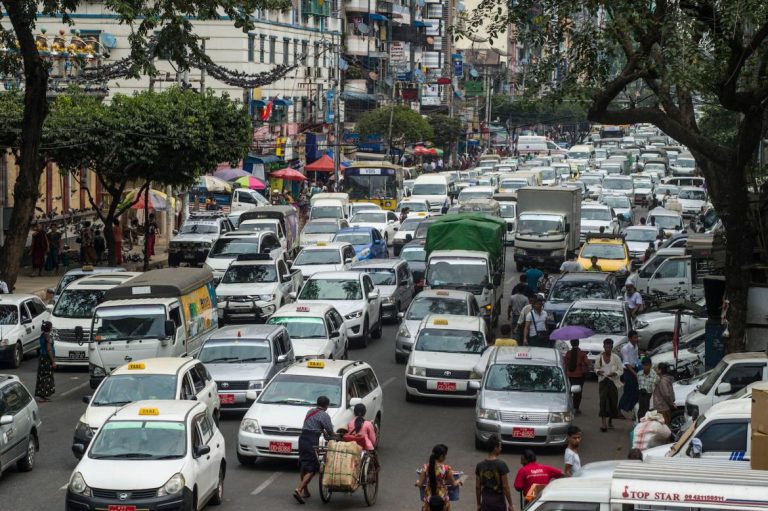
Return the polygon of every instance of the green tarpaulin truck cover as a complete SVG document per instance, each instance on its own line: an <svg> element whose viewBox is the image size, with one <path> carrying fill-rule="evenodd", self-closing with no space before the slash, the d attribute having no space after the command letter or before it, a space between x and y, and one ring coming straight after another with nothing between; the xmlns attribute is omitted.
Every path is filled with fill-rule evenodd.
<svg viewBox="0 0 768 511"><path fill-rule="evenodd" d="M433 224L429 227L426 244L426 252L428 257L434 250L471 250L488 252L494 262L499 263L502 259L504 247L504 238L506 231L506 222L502 219L480 214L459 213L459 214L442 216Z"/></svg>

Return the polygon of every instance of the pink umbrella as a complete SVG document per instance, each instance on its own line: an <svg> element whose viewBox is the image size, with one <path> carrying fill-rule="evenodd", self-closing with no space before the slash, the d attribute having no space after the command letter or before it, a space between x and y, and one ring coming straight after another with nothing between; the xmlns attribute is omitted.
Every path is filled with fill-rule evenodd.
<svg viewBox="0 0 768 511"><path fill-rule="evenodd" d="M266 188L266 184L259 179L251 175L248 175L237 178L232 182L242 187L247 188L254 190L262 190Z"/></svg>
<svg viewBox="0 0 768 511"><path fill-rule="evenodd" d="M305 181L307 178L302 173L297 170L290 168L286 168L270 173L271 177L284 179L290 181Z"/></svg>

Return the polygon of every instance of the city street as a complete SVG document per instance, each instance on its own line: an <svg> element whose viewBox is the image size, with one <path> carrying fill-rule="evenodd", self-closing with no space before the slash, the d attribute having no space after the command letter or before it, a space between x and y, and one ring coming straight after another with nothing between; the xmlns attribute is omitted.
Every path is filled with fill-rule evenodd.
<svg viewBox="0 0 768 511"><path fill-rule="evenodd" d="M380 452L382 471L376 508L383 510L418 509L418 492L414 485L417 468L426 463L433 444L443 443L449 446L448 463L469 476L460 500L452 510L474 510L474 466L485 454L474 449L473 426L474 403L438 401L434 402L405 403L404 365L396 364L394 358L394 340L397 326L388 325L381 340L373 341L367 349L350 351L350 358L365 360L372 364L384 391L385 401ZM0 501L5 509L64 509L66 483L77 462L71 452L72 436L79 417L85 408L82 397L91 393L87 371L62 370L56 373L56 393L52 402L39 404L43 423L41 431L41 449L35 469L29 473L19 473L13 468L0 477ZM221 428L227 443L228 470L225 485L225 502L221 509L238 510L259 506L265 509L277 509L281 506L298 506L290 495L299 476L294 462L262 461L251 467L239 466L235 453L237 433L241 415L222 417ZM588 381L586 387L582 414L574 422L584 430L581 457L583 463L600 460L626 458L631 425L619 420L615 429L603 434L599 430L596 381ZM334 495L330 505L335 509L365 508L362 492L350 495ZM30 390L34 390L37 358L28 358L17 372ZM537 451L540 461L563 469L562 450ZM519 466L519 450L506 449L503 457L514 474ZM517 278L509 250L506 277L506 296ZM311 509L324 507L317 494L317 484L314 480L309 490L314 494L305 507Z"/></svg>

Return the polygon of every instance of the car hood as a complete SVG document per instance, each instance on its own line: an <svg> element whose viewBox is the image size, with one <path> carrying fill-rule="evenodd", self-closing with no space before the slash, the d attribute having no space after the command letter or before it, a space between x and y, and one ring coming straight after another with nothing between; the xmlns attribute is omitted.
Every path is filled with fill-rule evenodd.
<svg viewBox="0 0 768 511"><path fill-rule="evenodd" d="M607 338L614 340L614 348L621 345L626 342L627 338L626 336L601 333L597 333L594 335L580 340L579 348L586 352L598 354L603 351L603 341Z"/></svg>
<svg viewBox="0 0 768 511"><path fill-rule="evenodd" d="M401 230L403 229L399 230L395 233L394 239L398 240L402 239L404 240L409 233L413 238L413 236L415 232L414 230Z"/></svg>
<svg viewBox="0 0 768 511"><path fill-rule="evenodd" d="M319 272L336 271L342 271L344 266L344 265L340 263L338 264L329 264L307 265L294 265L290 268L293 270L301 270L302 276L306 279Z"/></svg>
<svg viewBox="0 0 768 511"><path fill-rule="evenodd" d="M241 364L235 363L230 364L222 363L216 363L214 364L206 363L205 366L209 371L215 381L232 381L261 380L265 379L272 366L272 362L265 362L263 363L245 363Z"/></svg>
<svg viewBox="0 0 768 511"><path fill-rule="evenodd" d="M635 194L649 194L652 192L652 188L648 187L635 187L634 190Z"/></svg>
<svg viewBox="0 0 768 511"><path fill-rule="evenodd" d="M306 414L315 406L294 406L282 404L263 404L256 401L246 413L245 417L257 420L260 426L284 426L287 428L301 429L303 425ZM341 408L328 408L327 412L330 416L332 420L340 415ZM334 423L334 430L342 425Z"/></svg>
<svg viewBox="0 0 768 511"><path fill-rule="evenodd" d="M307 339L297 338L293 337L291 341L296 359L303 357L324 355L329 343L328 339L311 338Z"/></svg>
<svg viewBox="0 0 768 511"><path fill-rule="evenodd" d="M643 459L656 458L661 458L666 457L667 453L669 453L670 449L674 444L670 443L671 444L667 444L647 449L643 451Z"/></svg>
<svg viewBox="0 0 768 511"><path fill-rule="evenodd" d="M647 248L648 248L649 242L635 241L627 241L626 243L630 252L635 253L639 252L644 253Z"/></svg>
<svg viewBox="0 0 768 511"><path fill-rule="evenodd" d="M428 201L430 205L438 203L444 203L447 197L446 195L419 195L410 197L414 199L424 200Z"/></svg>
<svg viewBox="0 0 768 511"><path fill-rule="evenodd" d="M350 227L356 227L373 228L378 230L381 231L385 228L387 224L383 223L377 223L359 222L355 222L357 223L352 223L351 222Z"/></svg>
<svg viewBox="0 0 768 511"><path fill-rule="evenodd" d="M688 396L701 384L702 380L698 378L696 379L691 379L689 383L685 384L678 382L673 383L673 389L675 397L675 403L677 406L684 407ZM655 357L654 362L655 364Z"/></svg>
<svg viewBox="0 0 768 511"><path fill-rule="evenodd" d="M92 488L130 490L134 490L161 487L175 474L181 471L185 462L184 458L169 460L97 460L91 459L85 456L75 469L81 473L87 485ZM123 471L130 471L130 477L115 478L115 474Z"/></svg>
<svg viewBox="0 0 768 511"><path fill-rule="evenodd" d="M614 208L613 208L615 213L618 214L631 214L631 208L626 208L616 207Z"/></svg>
<svg viewBox="0 0 768 511"><path fill-rule="evenodd" d="M235 257L230 257L216 258L208 257L205 262L206 265L211 268L212 271L220 272L223 273L235 259Z"/></svg>
<svg viewBox="0 0 768 511"><path fill-rule="evenodd" d="M88 406L85 412L82 416L80 420L85 423L91 428L98 429L104 424L109 417L117 411L121 407L115 406Z"/></svg>
<svg viewBox="0 0 768 511"><path fill-rule="evenodd" d="M216 294L219 296L244 296L249 295L272 294L277 287L277 283L250 283L222 284L220 283L216 288Z"/></svg>
<svg viewBox="0 0 768 511"><path fill-rule="evenodd" d="M365 306L364 302L361 300L330 300L326 299L310 300L305 300L301 299L296 301L296 305L300 305L304 303L312 304L313 303L332 303L341 315L345 315L359 310L363 310Z"/></svg>
<svg viewBox="0 0 768 511"><path fill-rule="evenodd" d="M545 312L550 312L559 317L561 317L570 306L574 302L561 302L555 303L547 301L544 306Z"/></svg>
<svg viewBox="0 0 768 511"><path fill-rule="evenodd" d="M389 297L394 295L396 291L397 287L398 286L390 285L379 285L377 286L380 292L380 296L383 297Z"/></svg>
<svg viewBox="0 0 768 511"><path fill-rule="evenodd" d="M326 234L324 233L317 234L301 234L300 239L300 243L303 245L313 245L319 242L331 242L335 234L331 233Z"/></svg>
<svg viewBox="0 0 768 511"><path fill-rule="evenodd" d="M21 325L4 325L0 326L0 337L9 339L9 343L10 342L16 339L10 339L13 337L21 336L22 332ZM90 323L90 320L87 321Z"/></svg>
<svg viewBox="0 0 768 511"><path fill-rule="evenodd" d="M527 392L505 391L491 391L484 389L480 395L481 402L479 406L483 408L505 411L510 410L523 410L527 412L561 412L569 410L568 394L565 392L559 393Z"/></svg>
<svg viewBox="0 0 768 511"><path fill-rule="evenodd" d="M688 209L699 209L705 205L706 201L694 199L682 199L678 197L678 201L682 206L683 208Z"/></svg>
<svg viewBox="0 0 768 511"><path fill-rule="evenodd" d="M655 311L641 314L637 318L638 321L644 321L651 324L657 321L665 321L674 320L675 315L674 311L670 312Z"/></svg>
<svg viewBox="0 0 768 511"><path fill-rule="evenodd" d="M598 231L600 227L606 227L610 226L611 222L604 220L582 220L581 225L582 231Z"/></svg>
<svg viewBox="0 0 768 511"><path fill-rule="evenodd" d="M409 320L403 319L400 326L404 326L410 334L411 338L415 341L415 336L418 330L419 325L422 320Z"/></svg>
<svg viewBox="0 0 768 511"><path fill-rule="evenodd" d="M170 243L193 242L210 242L217 238L218 236L214 234L197 234L190 233L186 234L179 234L172 238Z"/></svg>
<svg viewBox="0 0 768 511"><path fill-rule="evenodd" d="M410 356L409 366L423 367L433 369L446 369L465 370L470 371L474 369L481 357L481 354L454 353L448 353L421 351L413 351Z"/></svg>

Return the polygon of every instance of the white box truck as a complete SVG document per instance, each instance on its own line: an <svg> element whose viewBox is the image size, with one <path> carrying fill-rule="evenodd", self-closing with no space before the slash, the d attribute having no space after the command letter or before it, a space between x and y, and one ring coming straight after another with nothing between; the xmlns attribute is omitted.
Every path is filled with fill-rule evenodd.
<svg viewBox="0 0 768 511"><path fill-rule="evenodd" d="M581 210L581 190L574 187L564 186L524 187L517 191L517 229L515 235L515 246L514 257L518 273L526 267L532 266L543 268L559 269L568 251L578 251L579 241Z"/></svg>

